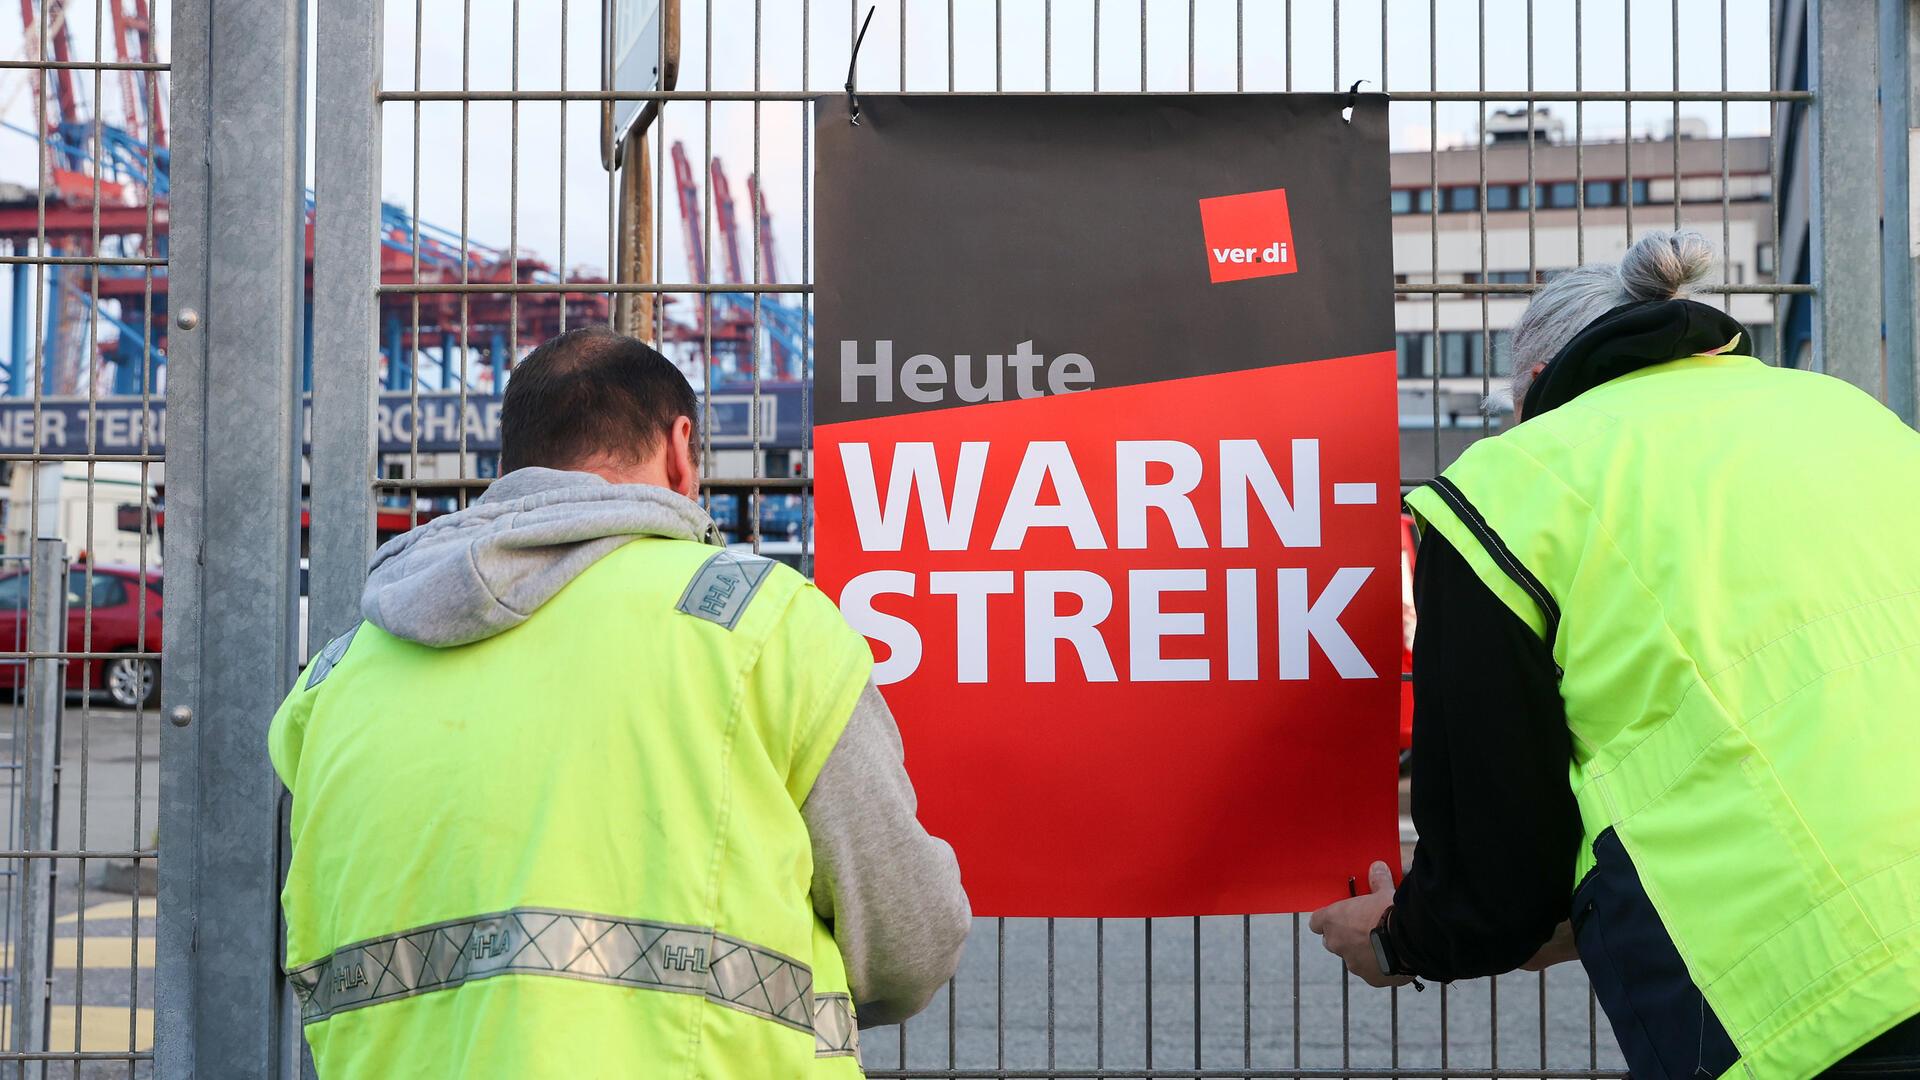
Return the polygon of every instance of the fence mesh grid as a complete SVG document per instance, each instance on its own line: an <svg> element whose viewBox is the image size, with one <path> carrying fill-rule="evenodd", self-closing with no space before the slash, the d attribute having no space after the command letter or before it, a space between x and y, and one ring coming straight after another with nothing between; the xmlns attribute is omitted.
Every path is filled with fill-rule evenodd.
<svg viewBox="0 0 1920 1080"><path fill-rule="evenodd" d="M166 13L141 0L27 1L20 34L0 36L0 263L10 280L12 301L0 360L4 540L0 546L0 692L12 697L0 734L0 770L4 770L4 956L0 1076L143 1076L151 1073L158 732L156 724L162 593L156 511L164 480L161 428L166 303Z"/></svg>
<svg viewBox="0 0 1920 1080"><path fill-rule="evenodd" d="M515 362L552 332L616 317L658 343L705 395L706 503L737 543L811 569L811 96L840 91L868 4L817 0L685 0L676 26L658 24L660 56L678 50L678 84L670 90L608 89L599 35L616 4L404 0L385 6L387 47L380 87L386 192L405 192L405 207L383 207L379 329L384 447L371 485L389 531L465 505L499 469L495 452L469 444L472 408L500 391ZM1392 96L1396 319L1400 350L1403 487L1439 471L1463 445L1511 419L1498 391L1509 360L1504 333L1532 291L1560 269L1617 256L1649 227L1699 229L1722 256L1702 291L1756 329L1755 351L1779 363L1787 303L1811 286L1777 277L1779 154L1770 133L1811 95L1779 87L1778 66L1732 62L1773 47L1775 10L1759 0L1570 0L1026 0L881 0L859 56L860 90L941 93L1155 93L1344 90L1357 79ZM1150 920L980 919L959 975L919 1018L864 1034L864 1062L873 1077L1620 1076L1622 1065L1578 966L1387 994L1356 985L1293 915ZM613 102L644 102L660 114L626 149L626 177L605 168ZM451 451L422 433L437 398L456 407ZM745 212L734 199L722 163L749 167ZM649 222L622 240L623 203ZM504 231L504 248L474 238L487 227Z"/></svg>

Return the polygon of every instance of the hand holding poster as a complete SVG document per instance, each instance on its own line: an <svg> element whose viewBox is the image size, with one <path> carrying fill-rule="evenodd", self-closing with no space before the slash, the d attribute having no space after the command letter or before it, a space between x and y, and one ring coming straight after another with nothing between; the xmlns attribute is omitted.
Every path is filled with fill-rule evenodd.
<svg viewBox="0 0 1920 1080"><path fill-rule="evenodd" d="M876 675L899 720L926 825L955 845L977 914L1123 916L1305 910L1344 894L1347 880L1396 848L1394 770L1400 617L1396 421L1384 98L1362 96L1347 122L1344 95L1014 98L861 96L861 124L850 126L842 97L817 105L818 347L816 394L820 584L876 647Z"/></svg>

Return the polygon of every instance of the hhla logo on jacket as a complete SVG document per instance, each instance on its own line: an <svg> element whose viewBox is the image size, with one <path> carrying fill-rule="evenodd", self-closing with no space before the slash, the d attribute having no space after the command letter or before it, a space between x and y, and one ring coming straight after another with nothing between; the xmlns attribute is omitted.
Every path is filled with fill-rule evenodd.
<svg viewBox="0 0 1920 1080"><path fill-rule="evenodd" d="M1210 280L1215 283L1294 273L1298 268L1285 189L1269 190L1199 199L1199 208L1206 245Z"/></svg>

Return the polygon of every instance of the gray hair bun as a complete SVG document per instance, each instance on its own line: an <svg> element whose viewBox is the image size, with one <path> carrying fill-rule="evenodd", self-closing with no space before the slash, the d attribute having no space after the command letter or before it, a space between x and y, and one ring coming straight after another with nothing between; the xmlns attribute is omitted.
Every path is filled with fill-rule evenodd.
<svg viewBox="0 0 1920 1080"><path fill-rule="evenodd" d="M1714 252L1708 241L1697 232L1654 231L1643 236L1625 253L1618 270L1622 289L1632 301L1660 300L1680 297L1693 292L1691 287L1706 277L1714 263Z"/></svg>

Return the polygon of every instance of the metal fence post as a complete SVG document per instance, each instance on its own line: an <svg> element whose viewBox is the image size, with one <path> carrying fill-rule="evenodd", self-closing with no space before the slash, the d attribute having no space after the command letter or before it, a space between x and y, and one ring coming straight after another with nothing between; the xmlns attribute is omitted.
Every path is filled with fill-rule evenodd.
<svg viewBox="0 0 1920 1080"><path fill-rule="evenodd" d="M44 657L28 661L24 691L27 703L22 747L18 755L21 798L19 842L25 851L55 851L60 724L64 706L66 659ZM20 859L19 931L14 940L13 961L16 995L11 1017L10 1045L15 1051L46 1052L50 993L54 860L45 858ZM33 540L27 647L29 653L59 653L67 648L67 575L64 540L41 538ZM44 1061L20 1064L20 1079L45 1075Z"/></svg>
<svg viewBox="0 0 1920 1080"><path fill-rule="evenodd" d="M377 103L383 44L382 0L337 0L319 6L316 30L316 144L329 148L315 161L314 358L311 429L309 652L358 623L360 594L375 539L372 480L376 456L375 414L377 389L381 111Z"/></svg>
<svg viewBox="0 0 1920 1080"><path fill-rule="evenodd" d="M1811 233L1813 281L1817 294L1813 333L1814 365L1887 401L1888 383L1882 340L1881 191L1878 14L1876 7L1853 0L1809 0L1808 50L1813 101L1810 112L1813 149Z"/></svg>
<svg viewBox="0 0 1920 1080"><path fill-rule="evenodd" d="M653 168L643 128L628 136L618 169L619 197L617 232L616 281L633 282L651 280L654 247L651 175ZM614 300L613 326L619 332L657 343L660 338L656 327L657 295L643 293L624 293Z"/></svg>
<svg viewBox="0 0 1920 1080"><path fill-rule="evenodd" d="M317 145L330 148L315 161L314 330L310 432L308 653L359 622L359 598L376 535L372 482L377 452L375 425L377 402L381 110L377 102L383 45L382 0L340 0L321 5L316 14L315 124ZM287 1076L313 1077L315 1071L301 1035L298 1007L288 993L282 1007Z"/></svg>
<svg viewBox="0 0 1920 1080"><path fill-rule="evenodd" d="M1915 173L1920 155L1920 130L1914 123L1920 111L1920 10L1920 0L1880 0L1880 68L1881 134L1885 172L1882 244L1887 393L1885 402L1910 426L1920 419L1920 402L1916 402L1916 382L1920 380L1916 313L1920 313L1915 286L1920 274L1920 233L1914 232L1916 213L1920 213L1920 174Z"/></svg>
<svg viewBox="0 0 1920 1080"><path fill-rule="evenodd" d="M273 1077L283 1071L277 907L278 785L265 756L265 730L295 671L299 523L299 385L303 318L305 5L303 0L178 0L174 12L174 154L172 164L170 306L177 327L169 342L167 661L163 668L168 725L162 743L160 918L156 981L156 1075L164 1080L204 1077Z"/></svg>

